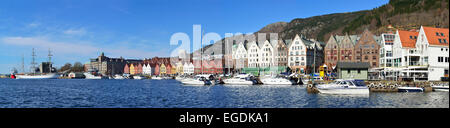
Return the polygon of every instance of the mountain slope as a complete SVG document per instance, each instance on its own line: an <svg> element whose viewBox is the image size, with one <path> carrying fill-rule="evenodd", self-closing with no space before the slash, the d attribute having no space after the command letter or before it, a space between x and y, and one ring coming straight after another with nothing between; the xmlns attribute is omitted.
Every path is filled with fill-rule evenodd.
<svg viewBox="0 0 450 128"><path fill-rule="evenodd" d="M274 32L278 32L282 29L281 33L279 34L281 38L286 39L292 38L297 34L302 34L309 38L314 38L324 42L332 34L343 34L347 33L352 34L357 34L362 32L366 28L376 34L388 31L388 26L391 25L395 28L402 29L418 29L421 25L448 28L449 26L449 13L448 6L449 0L392 0L385 5L369 10L346 13L338 13L312 17L308 18L298 18L291 21L285 26L278 26L281 28L271 28L278 31L271 31ZM259 32L270 32L265 29L261 29Z"/></svg>

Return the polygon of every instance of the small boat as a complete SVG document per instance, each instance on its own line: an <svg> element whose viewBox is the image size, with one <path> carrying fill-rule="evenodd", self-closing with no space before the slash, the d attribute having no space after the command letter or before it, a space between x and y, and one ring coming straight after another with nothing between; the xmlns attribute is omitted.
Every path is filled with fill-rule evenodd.
<svg viewBox="0 0 450 128"><path fill-rule="evenodd" d="M241 74L234 76L235 77L228 79L223 80L224 84L231 85L252 85L256 84L256 81L251 79L251 76L248 74Z"/></svg>
<svg viewBox="0 0 450 128"><path fill-rule="evenodd" d="M25 74L27 75L16 75L16 79L56 79L60 76L59 75L55 73L51 73L49 74L45 74L31 75Z"/></svg>
<svg viewBox="0 0 450 128"><path fill-rule="evenodd" d="M140 80L146 78L144 77L139 75L135 75L134 77L133 75L133 79L135 79Z"/></svg>
<svg viewBox="0 0 450 128"><path fill-rule="evenodd" d="M398 92L422 92L425 90L423 88L419 87L398 87Z"/></svg>
<svg viewBox="0 0 450 128"><path fill-rule="evenodd" d="M162 80L163 78L162 77L154 76L155 77L151 77L151 79L156 80Z"/></svg>
<svg viewBox="0 0 450 128"><path fill-rule="evenodd" d="M200 86L206 85L210 85L212 84L211 81L204 77L200 76L196 76L195 78L191 79L189 79L182 81L183 84L188 85L200 85L198 86L202 85Z"/></svg>
<svg viewBox="0 0 450 128"><path fill-rule="evenodd" d="M447 85L446 85L442 83L443 84L435 85L434 84L432 85L431 86L434 92L435 91L440 91L449 92L449 87L447 82Z"/></svg>
<svg viewBox="0 0 450 128"><path fill-rule="evenodd" d="M354 95L369 95L369 89L364 83L364 81L360 80L345 80L339 79L332 83L326 84L317 85L316 88L318 89L319 93L328 94L335 94Z"/></svg>
<svg viewBox="0 0 450 128"><path fill-rule="evenodd" d="M270 77L266 78L262 78L261 81L264 85L295 85L295 83L287 79L279 77Z"/></svg>
<svg viewBox="0 0 450 128"><path fill-rule="evenodd" d="M85 75L85 79L107 79L107 77L100 76L96 76L90 73L82 73Z"/></svg>
<svg viewBox="0 0 450 128"><path fill-rule="evenodd" d="M112 78L115 79L124 79L126 78L121 75L117 74Z"/></svg>

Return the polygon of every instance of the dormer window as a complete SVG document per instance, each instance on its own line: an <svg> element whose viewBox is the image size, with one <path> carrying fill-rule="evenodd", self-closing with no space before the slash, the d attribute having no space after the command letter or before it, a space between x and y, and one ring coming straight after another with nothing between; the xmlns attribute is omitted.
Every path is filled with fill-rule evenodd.
<svg viewBox="0 0 450 128"><path fill-rule="evenodd" d="M410 39L413 39L412 35L411 37L410 35Z"/></svg>
<svg viewBox="0 0 450 128"><path fill-rule="evenodd" d="M438 39L440 44L441 42L442 44L442 40L440 39Z"/></svg>
<svg viewBox="0 0 450 128"><path fill-rule="evenodd" d="M439 36L439 34L440 33L436 32L436 36Z"/></svg>
<svg viewBox="0 0 450 128"><path fill-rule="evenodd" d="M441 32L441 36L444 36L443 32L442 34Z"/></svg>

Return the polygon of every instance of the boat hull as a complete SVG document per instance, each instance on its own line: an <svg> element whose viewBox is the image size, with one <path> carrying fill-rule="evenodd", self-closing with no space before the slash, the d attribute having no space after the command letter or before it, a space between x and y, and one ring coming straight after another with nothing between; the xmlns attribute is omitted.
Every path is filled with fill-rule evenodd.
<svg viewBox="0 0 450 128"><path fill-rule="evenodd" d="M60 76L57 74L49 74L45 75L16 75L16 79L56 79Z"/></svg>
<svg viewBox="0 0 450 128"><path fill-rule="evenodd" d="M255 82L249 81L240 81L228 80L224 80L224 84L229 85L253 85L254 83Z"/></svg>
<svg viewBox="0 0 450 128"><path fill-rule="evenodd" d="M415 87L398 87L398 92L422 92L425 90L423 88Z"/></svg>
<svg viewBox="0 0 450 128"><path fill-rule="evenodd" d="M322 89L318 88L319 92L319 93L328 94L333 94L350 95L369 95L370 92L368 88L366 89Z"/></svg>
<svg viewBox="0 0 450 128"><path fill-rule="evenodd" d="M264 79L260 81L265 85L294 85L291 81L287 80L279 79Z"/></svg>

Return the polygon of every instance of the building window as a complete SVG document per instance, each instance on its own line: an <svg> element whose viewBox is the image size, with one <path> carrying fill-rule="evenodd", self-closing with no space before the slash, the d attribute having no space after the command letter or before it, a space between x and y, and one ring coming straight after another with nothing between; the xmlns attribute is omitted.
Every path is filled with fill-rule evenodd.
<svg viewBox="0 0 450 128"><path fill-rule="evenodd" d="M358 69L358 74L362 73L361 72L361 69Z"/></svg>
<svg viewBox="0 0 450 128"><path fill-rule="evenodd" d="M443 62L443 57L438 57L438 62Z"/></svg>
<svg viewBox="0 0 450 128"><path fill-rule="evenodd" d="M350 74L350 69L349 70L348 68L347 73Z"/></svg>
<svg viewBox="0 0 450 128"><path fill-rule="evenodd" d="M440 33L436 32L436 36L439 36L439 34Z"/></svg>

